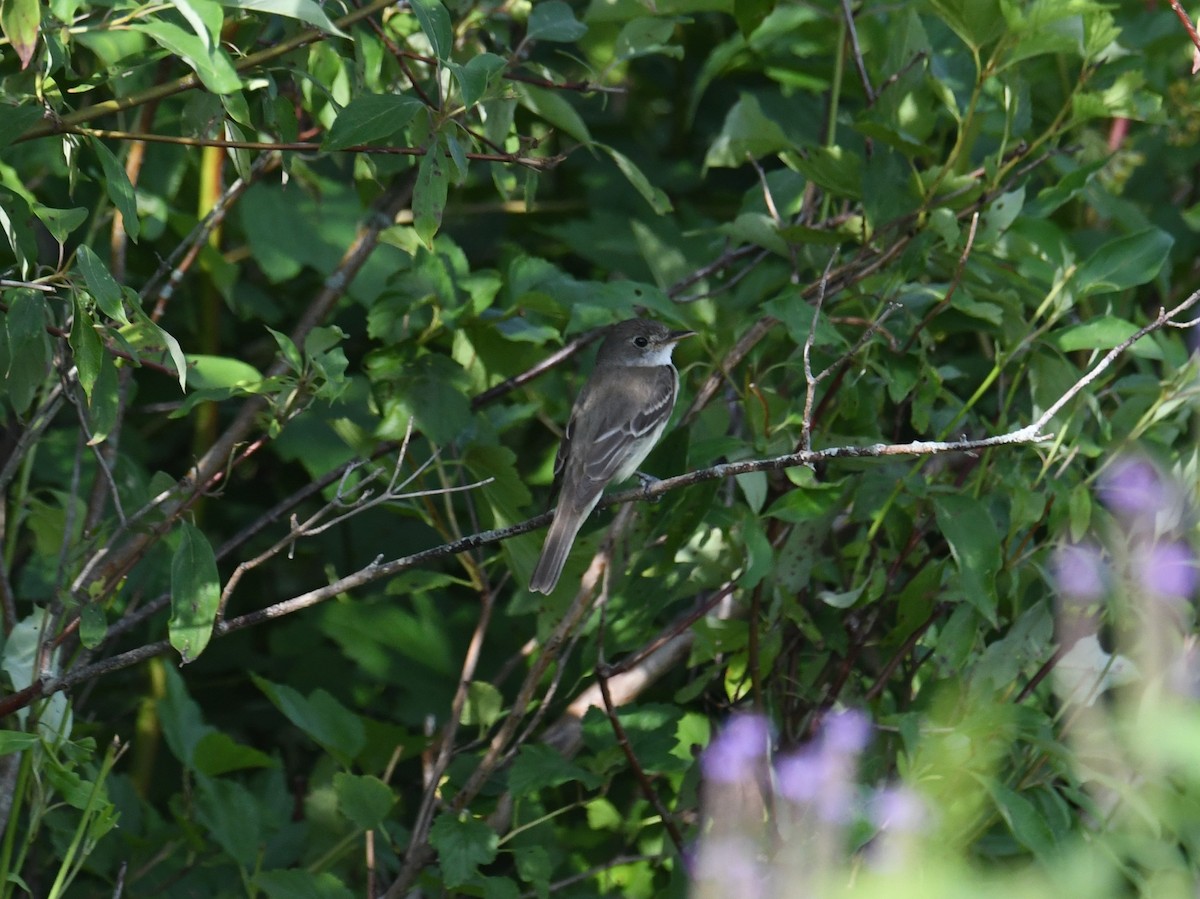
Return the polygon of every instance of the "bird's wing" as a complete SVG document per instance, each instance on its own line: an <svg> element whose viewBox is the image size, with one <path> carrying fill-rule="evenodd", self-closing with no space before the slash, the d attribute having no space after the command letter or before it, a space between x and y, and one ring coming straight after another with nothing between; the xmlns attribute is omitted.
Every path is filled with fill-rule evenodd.
<svg viewBox="0 0 1200 899"><path fill-rule="evenodd" d="M650 380L630 380L625 372L615 371L588 385L587 394L581 395L568 427L561 454L566 451L562 464L564 468L570 464L571 457L566 445L587 447L586 459L579 459L579 475L600 489L615 476L629 457L629 449L639 438L651 436L665 424L673 409L677 387L677 377L670 365L654 368L654 378ZM602 407L596 400L600 395L606 398Z"/></svg>

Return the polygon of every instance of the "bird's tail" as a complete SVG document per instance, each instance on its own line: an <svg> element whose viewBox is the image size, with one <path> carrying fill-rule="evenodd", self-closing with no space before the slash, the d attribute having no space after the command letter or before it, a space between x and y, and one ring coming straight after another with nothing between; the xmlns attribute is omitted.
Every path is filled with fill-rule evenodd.
<svg viewBox="0 0 1200 899"><path fill-rule="evenodd" d="M575 539L590 510L579 510L568 508L565 503L560 501L551 524L540 556L530 580L529 590L549 595L555 588Z"/></svg>

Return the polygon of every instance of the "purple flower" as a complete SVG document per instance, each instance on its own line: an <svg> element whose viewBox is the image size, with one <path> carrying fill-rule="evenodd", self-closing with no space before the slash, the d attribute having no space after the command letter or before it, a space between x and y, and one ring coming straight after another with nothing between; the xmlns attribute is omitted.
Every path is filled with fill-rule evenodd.
<svg viewBox="0 0 1200 899"><path fill-rule="evenodd" d="M1172 542L1141 547L1134 555L1134 572L1138 582L1152 594L1168 600L1187 600L1195 594L1197 583L1196 559L1190 547L1182 542Z"/></svg>
<svg viewBox="0 0 1200 899"><path fill-rule="evenodd" d="M872 731L872 722L868 716L857 710L846 710L829 716L824 720L821 737L824 744L832 751L857 755L867 747Z"/></svg>
<svg viewBox="0 0 1200 899"><path fill-rule="evenodd" d="M1167 489L1157 468L1143 457L1127 457L1118 460L1102 473L1099 482L1099 491L1102 501L1116 513L1127 518L1152 518L1167 502Z"/></svg>
<svg viewBox="0 0 1200 899"><path fill-rule="evenodd" d="M1077 544L1060 547L1053 559L1053 579L1059 591L1069 598L1084 602L1100 600L1106 592L1106 571L1099 548L1092 544Z"/></svg>
<svg viewBox="0 0 1200 899"><path fill-rule="evenodd" d="M795 804L813 808L822 820L843 823L853 819L855 791L854 778L858 757L869 741L871 730L871 720L863 713L851 710L830 715L824 722L819 736L810 744L780 760L775 770L780 794Z"/></svg>
<svg viewBox="0 0 1200 899"><path fill-rule="evenodd" d="M924 802L917 793L905 787L888 787L878 791L870 800L870 818L880 830L901 833L911 833L919 830L926 821L927 811Z"/></svg>
<svg viewBox="0 0 1200 899"><path fill-rule="evenodd" d="M701 760L703 774L708 779L722 783L737 783L753 778L757 762L766 756L769 746L769 731L767 719L763 716L747 714L733 717L713 740L703 753Z"/></svg>
<svg viewBox="0 0 1200 899"><path fill-rule="evenodd" d="M766 870L760 862L755 844L749 840L708 836L702 840L695 857L692 880L701 896L733 896L756 899L767 895L769 882Z"/></svg>

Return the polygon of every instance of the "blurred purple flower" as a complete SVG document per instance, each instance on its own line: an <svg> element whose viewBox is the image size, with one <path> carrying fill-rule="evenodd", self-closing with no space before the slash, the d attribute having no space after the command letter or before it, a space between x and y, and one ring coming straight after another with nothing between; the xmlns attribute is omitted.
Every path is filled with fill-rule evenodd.
<svg viewBox="0 0 1200 899"><path fill-rule="evenodd" d="M1127 518L1151 518L1168 502L1167 489L1157 468L1144 457L1127 457L1118 460L1103 472L1099 481L1099 493L1103 502L1116 513Z"/></svg>
<svg viewBox="0 0 1200 899"><path fill-rule="evenodd" d="M696 853L691 869L693 882L704 896L741 897L756 899L767 895L769 883L767 872L759 861L756 846L747 839L708 837L703 839Z"/></svg>
<svg viewBox="0 0 1200 899"><path fill-rule="evenodd" d="M1170 542L1139 547L1134 556L1134 573L1138 583L1154 595L1165 599L1186 600L1194 595L1197 587L1197 571L1195 555L1187 544L1179 542Z"/></svg>
<svg viewBox="0 0 1200 899"><path fill-rule="evenodd" d="M910 833L920 830L927 818L927 812L924 801L913 791L905 787L888 787L878 791L870 800L870 817L874 824L881 830L900 833Z"/></svg>
<svg viewBox="0 0 1200 899"><path fill-rule="evenodd" d="M1077 600L1090 601L1101 599L1106 591L1106 567L1101 557L1101 552L1097 546L1085 543L1059 547L1053 559L1053 579L1059 591L1067 597Z"/></svg>
<svg viewBox="0 0 1200 899"><path fill-rule="evenodd" d="M706 748L701 758L703 776L711 780L722 783L738 783L754 777L756 763L766 755L769 747L769 731L767 719L761 715L746 714L733 717Z"/></svg>
<svg viewBox="0 0 1200 899"><path fill-rule="evenodd" d="M782 758L775 767L780 794L792 802L814 808L820 818L832 822L847 822L853 818L856 787L854 777L859 755L868 743L871 733L871 721L865 714L852 710L827 716L817 738L808 745Z"/></svg>
<svg viewBox="0 0 1200 899"><path fill-rule="evenodd" d="M867 747L872 731L872 723L869 717L860 711L851 709L828 716L823 722L821 736L822 742L832 751L857 755Z"/></svg>

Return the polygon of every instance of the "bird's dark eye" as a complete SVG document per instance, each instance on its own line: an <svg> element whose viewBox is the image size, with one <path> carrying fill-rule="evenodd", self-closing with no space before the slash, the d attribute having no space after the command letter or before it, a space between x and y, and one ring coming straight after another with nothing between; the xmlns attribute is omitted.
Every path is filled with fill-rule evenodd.
<svg viewBox="0 0 1200 899"><path fill-rule="evenodd" d="M633 342L637 347L642 348L647 347L649 342L647 338L643 336L639 336L634 338Z"/></svg>

